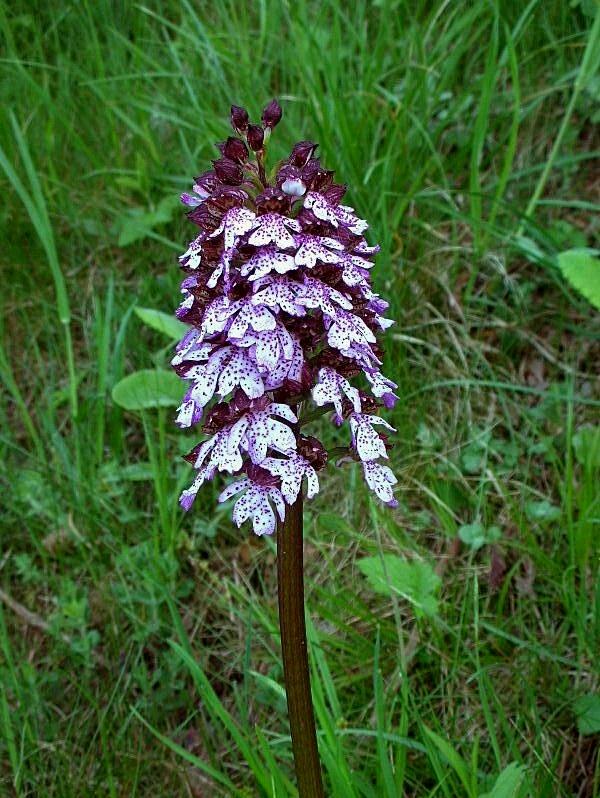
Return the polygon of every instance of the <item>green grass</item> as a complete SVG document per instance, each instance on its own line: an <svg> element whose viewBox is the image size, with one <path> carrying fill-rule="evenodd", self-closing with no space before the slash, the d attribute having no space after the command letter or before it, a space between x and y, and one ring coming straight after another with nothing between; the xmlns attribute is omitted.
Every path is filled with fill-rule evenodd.
<svg viewBox="0 0 600 798"><path fill-rule="evenodd" d="M0 507L0 794L49 798L77 796L293 796L292 767L279 655L273 542L253 540L235 529L208 486L185 518L174 503L191 470L180 458L194 439L175 430L168 411L127 414L110 401L114 383L136 368L164 367L169 356L164 337L147 329L133 311L137 305L171 312L179 296L176 256L192 233L173 200L214 154L212 143L226 135L229 103L246 104L255 115L276 94L286 114L272 141L275 158L300 137L319 140L324 159L350 187L350 202L371 222L371 239L383 244L374 278L398 323L387 335L386 371L399 383L401 400L393 413L400 507L394 513L372 504L355 469L329 469L320 497L306 508L308 601L315 704L329 796L361 797L596 796L600 791L598 736L584 733L581 698L599 693L600 593L598 586L599 459L586 428L599 422L600 328L597 314L564 283L555 264L558 251L598 244L598 35L593 2L308 2L118 3L82 1L1 5L0 160L2 247ZM423 582L407 591L374 590L357 563L384 554L419 563ZM480 549L461 541L477 521L484 539ZM334 445L337 433L318 421L318 430ZM422 596L433 599L434 612L422 611Z"/></svg>

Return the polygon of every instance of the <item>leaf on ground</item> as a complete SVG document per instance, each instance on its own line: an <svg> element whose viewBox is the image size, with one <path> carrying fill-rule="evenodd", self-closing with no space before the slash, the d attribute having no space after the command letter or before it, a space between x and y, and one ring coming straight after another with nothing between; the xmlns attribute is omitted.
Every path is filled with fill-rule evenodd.
<svg viewBox="0 0 600 798"><path fill-rule="evenodd" d="M600 310L600 259L595 256L597 251L584 249L572 249L558 254L558 265L563 275L571 285L585 297L596 309Z"/></svg>
<svg viewBox="0 0 600 798"><path fill-rule="evenodd" d="M438 601L436 597L441 581L439 577L428 563L423 561L407 561L395 555L388 554L381 556L366 557L357 562L359 569L367 579L370 585L375 592L388 596L396 595L409 601L414 607L417 615L435 616L438 609Z"/></svg>
<svg viewBox="0 0 600 798"><path fill-rule="evenodd" d="M178 406L182 401L184 387L181 380L174 372L157 369L149 369L135 372L122 379L113 387L112 396L114 403L127 410L136 411L153 408Z"/></svg>
<svg viewBox="0 0 600 798"><path fill-rule="evenodd" d="M530 501L525 506L525 511L529 520L534 521L553 521L558 519L561 514L560 508L545 499L541 501Z"/></svg>
<svg viewBox="0 0 600 798"><path fill-rule="evenodd" d="M500 773L491 791L481 795L480 798L518 798L526 773L525 767L513 761Z"/></svg>
<svg viewBox="0 0 600 798"><path fill-rule="evenodd" d="M458 533L460 540L475 550L477 550L487 544L492 544L498 542L503 534L498 526L484 527L482 523L477 521L471 524L463 525L459 528Z"/></svg>
<svg viewBox="0 0 600 798"><path fill-rule="evenodd" d="M169 222L179 204L178 198L173 195L168 195L162 199L154 209L148 211L140 208L135 209L117 222L116 230L118 237L117 242L119 247L125 247L131 244L144 239L159 225Z"/></svg>
<svg viewBox="0 0 600 798"><path fill-rule="evenodd" d="M180 339L190 330L189 326L180 321L172 315L151 308L139 307L134 308L136 314L144 324L155 330L162 333L174 341Z"/></svg>
<svg viewBox="0 0 600 798"><path fill-rule="evenodd" d="M351 525L342 517L334 513L320 513L318 517L318 523L321 528L327 532L342 533L352 535L353 529Z"/></svg>
<svg viewBox="0 0 600 798"><path fill-rule="evenodd" d="M578 730L581 735L588 735L595 734L600 732L600 694L591 693L579 697L575 702L573 707L577 720L577 726Z"/></svg>

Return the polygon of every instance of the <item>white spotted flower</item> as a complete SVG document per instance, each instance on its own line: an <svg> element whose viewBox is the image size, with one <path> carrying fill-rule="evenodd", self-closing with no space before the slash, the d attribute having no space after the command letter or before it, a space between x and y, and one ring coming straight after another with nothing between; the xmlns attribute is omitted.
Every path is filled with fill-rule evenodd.
<svg viewBox="0 0 600 798"><path fill-rule="evenodd" d="M235 477L219 496L220 503L233 498L233 520L238 526L249 520L256 534L271 534L304 488L308 499L319 492L318 471L326 465L328 455L322 443L301 429L312 418L304 406L308 403L333 411L333 422L349 427L348 455L361 462L367 486L383 501L394 507L393 485L397 482L387 462L387 434L395 430L375 413L380 406L393 407L396 385L381 373L381 352L376 336L392 322L382 315L389 305L371 289L370 271L379 247L369 245L363 235L368 226L349 206L340 204L345 191L315 155L316 144L300 141L270 181L264 167L265 146L282 113L275 100L264 110L262 127L248 123L246 110L232 106L232 124L237 135L218 145L222 156L213 162L213 169L196 178L192 192L181 195L189 218L200 230L179 260L186 275L181 287L182 301L175 315L191 327L177 347L172 366L188 386L175 420L182 429L200 424L205 437L186 458L196 470L196 479L181 495L181 506L189 510L202 484L220 474ZM349 380L363 374L364 390Z"/></svg>

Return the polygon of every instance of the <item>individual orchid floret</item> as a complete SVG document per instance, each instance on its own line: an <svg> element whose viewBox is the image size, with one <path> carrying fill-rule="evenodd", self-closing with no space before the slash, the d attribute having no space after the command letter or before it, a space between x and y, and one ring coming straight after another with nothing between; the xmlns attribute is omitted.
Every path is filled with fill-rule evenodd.
<svg viewBox="0 0 600 798"><path fill-rule="evenodd" d="M232 428L231 433L236 440L239 436L241 446L247 451L254 464L262 464L265 459L269 449L281 453L291 453L296 447L296 438L291 427L278 420L277 416L291 423L297 422L297 418L288 405L280 403L269 403L262 409L254 410L244 415ZM238 468L242 468L241 463Z"/></svg>
<svg viewBox="0 0 600 798"><path fill-rule="evenodd" d="M398 503L393 494L392 486L398 482L391 469L387 465L382 465L374 461L366 461L362 463L366 483L378 497L389 506L393 508L397 507Z"/></svg>
<svg viewBox="0 0 600 798"><path fill-rule="evenodd" d="M248 129L249 117L248 112L243 108L239 106L231 105L231 123L235 132L239 133L243 133Z"/></svg>
<svg viewBox="0 0 600 798"><path fill-rule="evenodd" d="M262 115L262 121L265 128L273 128L278 124L282 117L282 110L277 100L273 99L264 109Z"/></svg>
<svg viewBox="0 0 600 798"><path fill-rule="evenodd" d="M349 381L339 374L333 368L325 367L319 370L318 380L312 391L312 398L318 406L322 406L328 403L333 403L336 413L336 422L341 424L343 413L343 406L344 396L349 399L355 412L359 413L362 410L359 391L351 385Z"/></svg>
<svg viewBox="0 0 600 798"><path fill-rule="evenodd" d="M285 459L267 458L260 464L272 474L281 478L281 491L287 503L291 505L297 500L301 487L303 479L307 478L307 498L312 499L319 491L319 483L316 471L310 463L299 454L292 453Z"/></svg>
<svg viewBox="0 0 600 798"><path fill-rule="evenodd" d="M262 150L264 142L264 129L258 125L252 124L248 126L247 135L247 139L249 146L254 152L258 152Z"/></svg>
<svg viewBox="0 0 600 798"><path fill-rule="evenodd" d="M213 238L224 232L224 246L225 250L230 250L240 237L254 228L257 222L256 217L253 211L245 208L235 207L228 211L224 216L219 226L210 234L209 238Z"/></svg>
<svg viewBox="0 0 600 798"><path fill-rule="evenodd" d="M383 440L373 428L376 425L380 425L391 431L396 431L385 420L373 415L354 412L350 417L350 424L353 446L361 461L371 461L388 457Z"/></svg>
<svg viewBox="0 0 600 798"><path fill-rule="evenodd" d="M328 453L319 439L304 433L303 427L318 415L307 410L307 403L333 410L332 420L347 431L346 457L362 463L366 484L381 500L393 507L395 478L386 464L389 445L385 433L395 430L376 413L381 406L393 407L396 385L381 372L382 352L377 336L392 322L384 316L389 304L371 288L372 259L380 250L363 237L368 226L350 206L341 204L347 187L334 182L334 173L321 164L312 141L297 142L287 159L270 174L265 160L271 134L281 120L282 108L275 99L264 108L259 124L252 121L244 107L231 106L231 124L235 133L217 145L220 155L181 198L189 220L199 229L179 261L186 276L181 285L182 301L175 315L191 328L178 345L171 365L188 385L175 421L182 429L200 424L205 438L185 457L197 471L193 484L182 493L180 503L188 511L204 482L230 473L236 480L220 494L219 502L236 496L232 518L238 526L248 520L257 534L270 534L285 517L285 506L296 504L304 487L308 499L319 493L319 472L328 464ZM357 376L370 393L350 382Z"/></svg>
<svg viewBox="0 0 600 798"><path fill-rule="evenodd" d="M344 249L343 244L335 239L330 237L307 235L298 235L294 237L294 244L297 248L294 257L295 264L298 266L304 266L310 268L314 268L318 261L325 263L338 263L342 261L342 257L339 251Z"/></svg>
<svg viewBox="0 0 600 798"><path fill-rule="evenodd" d="M374 396L381 399L387 409L392 409L398 399L397 395L393 391L398 387L396 383L386 377L380 372L376 370L365 369L364 374L371 386L371 390Z"/></svg>
<svg viewBox="0 0 600 798"><path fill-rule="evenodd" d="M301 231L300 223L296 219L285 217L278 213L267 213L262 216L258 217L255 230L248 240L248 244L258 247L272 243L282 249L290 248L294 246L294 239L291 231Z"/></svg>
<svg viewBox="0 0 600 798"><path fill-rule="evenodd" d="M218 499L220 503L224 502L241 492L245 492L235 503L232 516L234 523L239 527L247 520L252 519L253 531L258 535L273 534L276 526L276 517L271 504L273 504L281 521L285 519L285 503L282 493L276 486L277 479L266 480L260 477L254 479L246 477L233 483L223 490Z"/></svg>
<svg viewBox="0 0 600 798"><path fill-rule="evenodd" d="M274 246L266 246L259 249L240 267L240 275L243 277L248 277L251 282L273 272L280 274L284 274L292 270L297 269L297 264L293 255L281 251Z"/></svg>

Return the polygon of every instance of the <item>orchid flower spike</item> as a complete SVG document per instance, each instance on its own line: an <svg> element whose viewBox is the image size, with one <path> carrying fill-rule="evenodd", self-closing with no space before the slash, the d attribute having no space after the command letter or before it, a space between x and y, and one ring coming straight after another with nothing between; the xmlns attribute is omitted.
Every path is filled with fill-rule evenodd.
<svg viewBox="0 0 600 798"><path fill-rule="evenodd" d="M180 286L183 300L175 315L191 327L178 346L171 365L188 386L175 423L184 428L199 424L207 437L186 456L198 473L190 487L184 490L179 503L189 510L201 485L219 472L237 477L218 497L221 502L236 496L232 517L237 526L250 519L256 534L271 534L305 484L308 499L319 493L318 473L328 462L323 443L302 433L299 409L309 402L333 410L332 422L349 427L348 457L361 462L367 486L388 506L397 506L392 487L397 481L387 463L388 440L381 430L394 431L376 412L380 404L390 409L396 400L395 384L380 372L381 352L376 336L393 322L382 315L389 305L371 289L370 272L379 247L369 245L364 236L368 224L341 202L346 189L315 157L316 144L301 140L270 178L264 170L265 147L283 112L275 99L262 111L262 124L252 124L245 109L232 105L231 122L236 135L218 146L222 156L213 162L213 169L195 178L192 192L181 195L198 233L179 260L186 277ZM364 390L351 384L350 379L364 376Z"/></svg>

